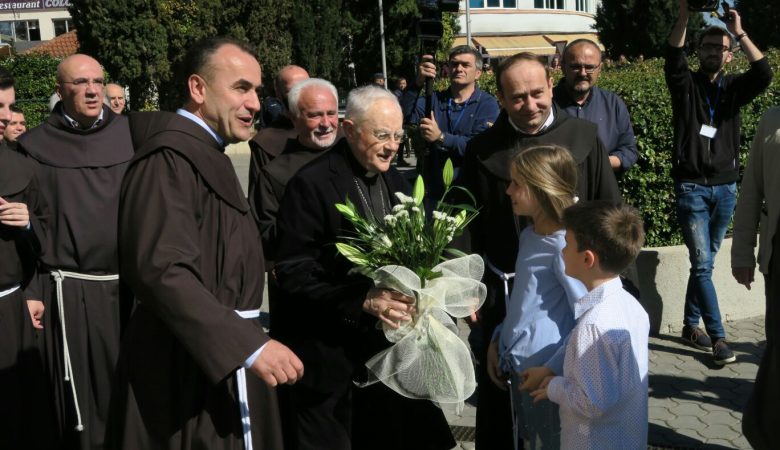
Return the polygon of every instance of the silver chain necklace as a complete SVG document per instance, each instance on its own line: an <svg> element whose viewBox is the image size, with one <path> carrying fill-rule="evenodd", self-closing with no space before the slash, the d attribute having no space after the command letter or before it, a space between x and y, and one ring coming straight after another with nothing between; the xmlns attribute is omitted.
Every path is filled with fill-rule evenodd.
<svg viewBox="0 0 780 450"><path fill-rule="evenodd" d="M356 187L364 205L367 211L372 215L374 215L373 209L366 196L363 190L358 181L357 177L353 176L353 181ZM377 179L376 181L380 196L381 200L382 218L389 214L385 206L384 195L382 188L382 179ZM381 176L377 174L377 177Z"/></svg>

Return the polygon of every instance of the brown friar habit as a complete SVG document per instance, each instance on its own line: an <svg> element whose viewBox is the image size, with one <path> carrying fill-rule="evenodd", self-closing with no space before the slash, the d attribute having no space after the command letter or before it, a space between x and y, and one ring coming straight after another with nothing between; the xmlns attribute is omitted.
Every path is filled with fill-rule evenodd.
<svg viewBox="0 0 780 450"><path fill-rule="evenodd" d="M36 333L32 326L25 299L39 299L39 293L33 289L26 291L33 279L37 260L41 253L46 231L47 213L45 202L40 193L32 161L26 159L4 144L0 144L0 195L6 202L27 204L31 226L27 229L0 224L0 292L19 286L18 290L0 297L0 392L0 448L27 448L42 449L51 448L54 444L51 438L53 422L48 395L48 384L44 375L41 356L36 345Z"/></svg>
<svg viewBox="0 0 780 450"><path fill-rule="evenodd" d="M535 135L522 134L513 128L505 111L500 114L494 126L472 139L467 146L460 182L475 196L480 213L470 227L471 250L484 256L491 265L506 273L514 272L520 230L525 224L513 214L510 197L505 193L510 182L511 157L519 150L538 145L559 145L570 151L578 169L577 195L582 201L598 199L620 201L620 194L614 174L609 164L608 155L597 135L596 125L571 116L553 104L554 120L550 126ZM478 365L478 381L480 388L478 399L476 443L479 448L513 449L508 399L506 392L499 390L488 378L485 363ZM503 320L505 313L504 282L491 270L486 270L483 280L488 288L488 295L480 313L483 349L477 352L478 359L486 361L487 350L495 326Z"/></svg>
<svg viewBox="0 0 780 450"><path fill-rule="evenodd" d="M54 392L55 412L66 448L98 448L102 445L110 392L110 383L119 348L122 306L118 281L90 281L68 278L62 284L64 312L68 345L83 430L76 432L77 412L74 406L71 382L64 381L62 329L57 305L55 283L48 271L59 270L91 275L118 275L117 234L117 218L121 180L133 154L127 119L116 115L107 107L103 106L103 121L88 129L75 129L63 115L62 101L44 123L22 135L19 141L19 149L37 161L37 176L52 217L39 278L46 311L44 327L45 343L44 350Z"/></svg>
<svg viewBox="0 0 780 450"><path fill-rule="evenodd" d="M288 139L283 152L261 168L258 178L258 186L254 193L254 198L249 200L258 223L261 234L265 256L269 260L273 260L276 246L276 220L281 202L288 182L301 168L325 153L326 149L318 148L310 148L301 144L298 139Z"/></svg>
<svg viewBox="0 0 780 450"><path fill-rule="evenodd" d="M119 234L122 276L139 302L123 338L112 400L106 449L244 449L235 375L237 369L269 339L257 320L242 319L235 311L255 310L261 306L264 280L263 257L259 233L231 163L223 149L205 129L188 118L173 113L159 112L132 114L130 118L136 154L122 185ZM253 374L246 372L254 449L282 449L278 410L274 391Z"/></svg>
<svg viewBox="0 0 780 450"><path fill-rule="evenodd" d="M260 171L283 152L289 140L296 140L297 132L294 128L293 123L285 115L280 115L278 119L270 126L259 130L253 138L248 141L250 149L250 163L248 175L248 198L253 210L253 214L259 210L260 204L255 204L256 190L260 188Z"/></svg>

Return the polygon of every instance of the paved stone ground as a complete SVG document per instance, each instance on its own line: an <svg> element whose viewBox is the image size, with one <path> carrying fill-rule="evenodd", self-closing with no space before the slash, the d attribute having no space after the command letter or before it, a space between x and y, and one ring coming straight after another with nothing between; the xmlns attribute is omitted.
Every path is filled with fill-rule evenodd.
<svg viewBox="0 0 780 450"><path fill-rule="evenodd" d="M683 344L677 335L661 335L650 338L649 422L649 448L698 449L747 449L751 448L741 432L742 409L752 389L761 355L765 345L764 316L725 323L730 345L737 357L737 362L724 366L715 365L710 354ZM448 422L454 427L473 427L475 422L475 408L467 404L461 415L447 414ZM460 442L456 449L470 450L474 448L472 442ZM466 326L461 326L461 337L465 339L468 332Z"/></svg>
<svg viewBox="0 0 780 450"><path fill-rule="evenodd" d="M682 343L678 335L661 335L650 338L649 423L649 448L698 449L747 449L751 448L741 433L742 408L752 389L760 358L765 345L764 320L762 316L738 321L727 321L725 325L731 347L737 356L737 362L722 367L714 364L709 353L700 351ZM466 440L460 443L456 449L473 450L473 429L475 421L475 408L468 404L459 415L448 413L446 417L456 433L456 437L463 436ZM243 187L246 191L249 154L243 149L233 149L228 151ZM461 338L466 339L468 327L460 322ZM266 312L267 301L263 305Z"/></svg>

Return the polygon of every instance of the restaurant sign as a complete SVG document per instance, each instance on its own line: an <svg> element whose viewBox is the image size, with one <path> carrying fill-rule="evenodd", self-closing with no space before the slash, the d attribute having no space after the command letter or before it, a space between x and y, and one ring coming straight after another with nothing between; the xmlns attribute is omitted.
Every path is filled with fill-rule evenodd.
<svg viewBox="0 0 780 450"><path fill-rule="evenodd" d="M70 6L70 0L49 0L27 1L5 0L0 0L0 11L11 11L15 12L22 11L45 10L47 9L66 8Z"/></svg>

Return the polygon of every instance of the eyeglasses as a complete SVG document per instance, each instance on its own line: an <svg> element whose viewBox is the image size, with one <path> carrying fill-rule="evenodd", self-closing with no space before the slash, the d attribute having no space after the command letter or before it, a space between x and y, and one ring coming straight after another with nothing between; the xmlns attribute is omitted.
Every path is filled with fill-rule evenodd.
<svg viewBox="0 0 780 450"><path fill-rule="evenodd" d="M586 64L585 65L581 64L571 64L567 65L568 69L576 73L578 73L584 69L586 74L591 74L595 72L600 66L600 64L596 65Z"/></svg>
<svg viewBox="0 0 780 450"><path fill-rule="evenodd" d="M389 142L391 138L397 143L401 142L405 139L406 135L405 130L399 130L393 133L392 133L387 130L383 130L372 130L373 136L379 141L383 143Z"/></svg>
<svg viewBox="0 0 780 450"><path fill-rule="evenodd" d="M704 52L710 52L723 53L729 50L729 47L721 44L705 43L700 45L700 49Z"/></svg>
<svg viewBox="0 0 780 450"><path fill-rule="evenodd" d="M100 88L104 88L105 80L101 78L93 79L92 80L85 78L78 78L72 81L64 81L60 83L65 84L71 84L75 87L79 88L83 88L87 86L92 86Z"/></svg>

